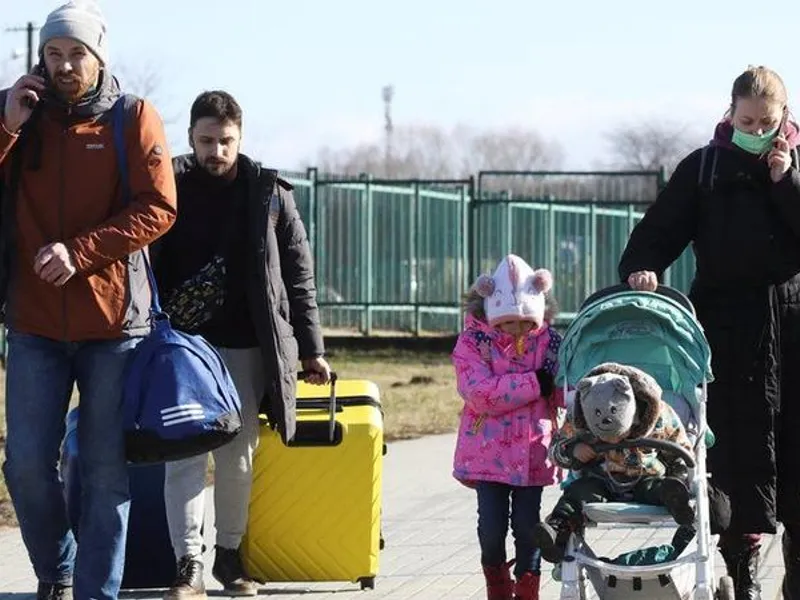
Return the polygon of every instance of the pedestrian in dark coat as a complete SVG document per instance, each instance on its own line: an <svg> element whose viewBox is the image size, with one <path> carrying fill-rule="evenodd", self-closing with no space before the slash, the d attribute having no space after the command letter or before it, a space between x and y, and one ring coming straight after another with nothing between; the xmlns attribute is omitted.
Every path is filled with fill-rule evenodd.
<svg viewBox="0 0 800 600"><path fill-rule="evenodd" d="M679 164L665 188L633 232L619 264L619 276L637 290L654 290L665 269L692 243L697 268L690 295L710 343L715 381L709 386L708 421L718 440L709 451L709 467L715 492L730 501L730 525L721 537L720 547L737 590L736 598L761 598L757 575L761 533L775 533L778 520L786 526L783 541L785 563L784 598L800 598L800 404L796 399L800 391L800 175L797 158L800 127L789 117L786 88L776 73L764 67L750 67L734 81L729 114L718 125L709 146L693 151Z"/></svg>
<svg viewBox="0 0 800 600"><path fill-rule="evenodd" d="M164 309L176 329L201 336L214 346L227 366L242 402L242 431L232 441L213 451L215 470L214 507L216 538L212 575L230 596L256 596L259 586L246 572L238 550L246 528L253 475L253 455L260 436L259 414L264 414L286 443L294 437L296 429L296 382L298 362L307 373L306 382L321 384L330 380L330 368L325 359L310 245L288 181L240 152L243 115L238 102L227 92L219 90L200 93L190 111L190 141L193 153L173 160L179 208L176 224L151 250ZM177 576L163 598L167 600L205 600L202 526L207 458L206 454L167 463L165 473L165 498L167 522L177 563Z"/></svg>

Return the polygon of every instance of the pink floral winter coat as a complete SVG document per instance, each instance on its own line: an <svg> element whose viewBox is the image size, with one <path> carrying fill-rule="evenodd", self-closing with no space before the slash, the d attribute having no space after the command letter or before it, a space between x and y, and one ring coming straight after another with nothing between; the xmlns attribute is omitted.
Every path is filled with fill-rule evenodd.
<svg viewBox="0 0 800 600"><path fill-rule="evenodd" d="M515 486L543 486L556 483L557 467L548 459L548 449L556 424L556 408L563 405L563 393L556 388L550 399L541 397L539 386L535 371L543 367L555 377L558 369L557 360L561 336L546 324L526 338L520 355L514 337L490 326L485 322L468 314L465 327L458 340L452 358L456 370L458 390L465 402L458 434L453 474L456 479L469 486L479 481L499 482Z"/></svg>

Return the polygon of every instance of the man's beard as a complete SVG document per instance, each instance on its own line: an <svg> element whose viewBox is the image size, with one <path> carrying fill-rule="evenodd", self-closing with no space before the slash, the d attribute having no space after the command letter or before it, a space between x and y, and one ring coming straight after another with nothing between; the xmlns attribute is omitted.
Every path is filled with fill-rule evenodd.
<svg viewBox="0 0 800 600"><path fill-rule="evenodd" d="M83 81L79 78L75 77L65 77L62 81L62 76L56 75L53 79L53 87L57 95L68 104L72 104L77 102L83 98L97 84L99 72L87 80L89 81Z"/></svg>
<svg viewBox="0 0 800 600"><path fill-rule="evenodd" d="M207 172L213 176L217 176L221 177L229 174L231 170L234 166L236 162L229 164L222 161L218 161L211 159L205 159L202 163Z"/></svg>

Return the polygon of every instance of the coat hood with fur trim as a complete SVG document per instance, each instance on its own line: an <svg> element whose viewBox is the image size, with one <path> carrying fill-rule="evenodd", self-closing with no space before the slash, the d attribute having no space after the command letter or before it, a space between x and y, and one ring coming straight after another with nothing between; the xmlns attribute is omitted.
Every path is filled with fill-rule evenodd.
<svg viewBox="0 0 800 600"><path fill-rule="evenodd" d="M636 404L636 412L633 425L626 436L626 439L635 439L646 437L653 431L661 411L661 403L662 389L652 377L640 369L616 363L603 363L590 371L586 377L592 377L603 374L611 374L620 375L628 379L632 388ZM574 412L574 424L577 429L588 429L581 405L580 393L576 389Z"/></svg>

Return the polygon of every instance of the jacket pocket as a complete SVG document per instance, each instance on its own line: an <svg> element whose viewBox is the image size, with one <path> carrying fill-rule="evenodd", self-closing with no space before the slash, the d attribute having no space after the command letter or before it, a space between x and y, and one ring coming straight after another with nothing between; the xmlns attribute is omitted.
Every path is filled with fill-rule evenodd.
<svg viewBox="0 0 800 600"><path fill-rule="evenodd" d="M275 310L277 327L278 327L278 331L276 333L280 339L290 338L294 338L294 332L293 327L286 317L282 315L280 310Z"/></svg>

